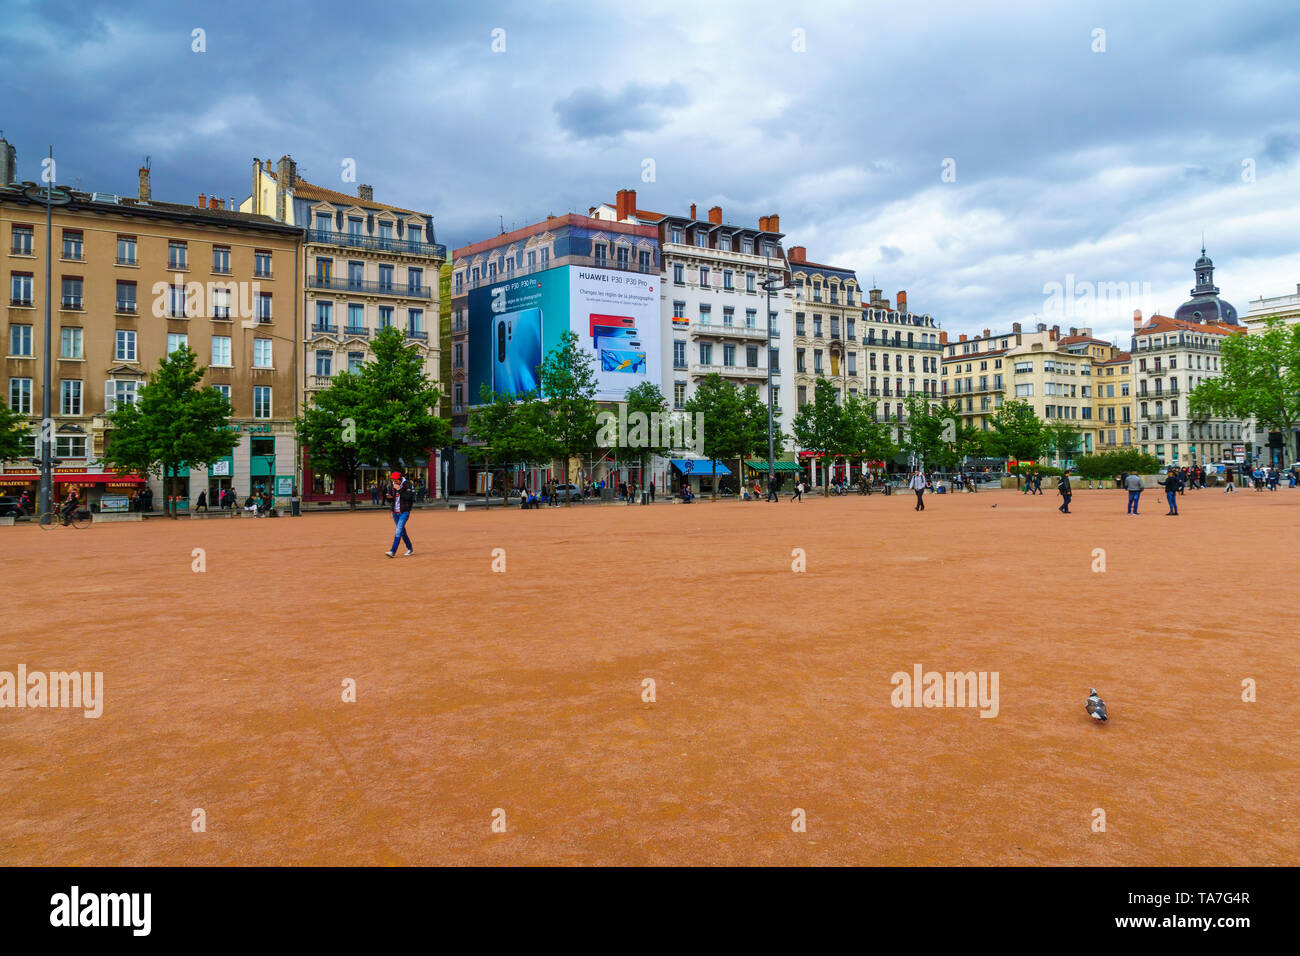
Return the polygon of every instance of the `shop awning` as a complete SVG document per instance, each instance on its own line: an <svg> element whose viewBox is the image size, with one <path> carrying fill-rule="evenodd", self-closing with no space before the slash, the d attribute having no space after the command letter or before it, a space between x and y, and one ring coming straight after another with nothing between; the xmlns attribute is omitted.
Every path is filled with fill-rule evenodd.
<svg viewBox="0 0 1300 956"><path fill-rule="evenodd" d="M799 472L801 469L799 463L791 461L776 461L774 464L774 471L779 472ZM745 463L746 467L757 471L768 472L768 462L764 460L747 460Z"/></svg>
<svg viewBox="0 0 1300 956"><path fill-rule="evenodd" d="M55 473L53 477L54 484L65 484L70 483L83 484L145 484L145 479L139 476L96 473Z"/></svg>
<svg viewBox="0 0 1300 956"><path fill-rule="evenodd" d="M714 476L713 462L705 459L671 459L671 465L684 475ZM724 463L718 461L716 474L720 476L727 476L732 473Z"/></svg>

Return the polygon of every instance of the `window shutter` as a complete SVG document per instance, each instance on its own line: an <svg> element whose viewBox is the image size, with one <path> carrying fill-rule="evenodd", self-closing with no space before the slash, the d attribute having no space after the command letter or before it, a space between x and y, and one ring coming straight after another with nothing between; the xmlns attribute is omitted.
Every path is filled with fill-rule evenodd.
<svg viewBox="0 0 1300 956"><path fill-rule="evenodd" d="M115 384L113 379L106 380L105 391L105 410L106 414L115 411Z"/></svg>

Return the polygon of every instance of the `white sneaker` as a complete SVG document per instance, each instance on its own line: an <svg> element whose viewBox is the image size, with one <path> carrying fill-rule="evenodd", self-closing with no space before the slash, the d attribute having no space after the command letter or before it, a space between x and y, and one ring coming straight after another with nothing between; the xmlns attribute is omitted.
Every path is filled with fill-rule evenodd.
<svg viewBox="0 0 1300 956"><path fill-rule="evenodd" d="M409 556L413 555L413 549L409 549L404 552L405 556Z"/></svg>
<svg viewBox="0 0 1300 956"><path fill-rule="evenodd" d="M391 551L387 552L385 552L385 555L390 558L396 557L395 556L395 552Z"/></svg>

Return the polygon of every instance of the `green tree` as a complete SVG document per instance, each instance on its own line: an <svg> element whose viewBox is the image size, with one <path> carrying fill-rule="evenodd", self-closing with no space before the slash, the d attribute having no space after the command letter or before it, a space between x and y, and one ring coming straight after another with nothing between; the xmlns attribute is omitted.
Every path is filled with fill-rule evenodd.
<svg viewBox="0 0 1300 956"><path fill-rule="evenodd" d="M752 428L746 418L745 401L735 386L723 379L719 373L710 373L697 385L694 394L684 403L684 409L689 416L702 415L703 435L695 434L696 443L702 444L704 456L711 461L713 470L712 497L716 499L718 486L717 473L718 462L743 454L747 443L753 436L746 433Z"/></svg>
<svg viewBox="0 0 1300 956"><path fill-rule="evenodd" d="M1045 424L1042 430L1043 436L1043 450L1053 450L1058 460L1062 463L1071 458L1080 450L1082 439L1080 429L1075 425L1065 420L1055 419Z"/></svg>
<svg viewBox="0 0 1300 956"><path fill-rule="evenodd" d="M1243 420L1254 419L1258 424L1282 432L1285 449L1291 453L1290 460L1300 457L1300 450L1295 447L1295 431L1300 422L1300 324L1289 326L1276 316L1266 322L1263 331L1226 336L1221 346L1222 376L1203 380L1189 395L1189 407L1193 418L1223 417Z"/></svg>
<svg viewBox="0 0 1300 956"><path fill-rule="evenodd" d="M563 334L561 344L547 354L540 368L541 395L546 404L546 414L541 424L550 445L564 460L565 483L569 481L571 460L585 455L596 446L598 404L595 400L596 382L591 356L578 346L578 336L569 330ZM567 495L563 497L566 505L570 501Z"/></svg>
<svg viewBox="0 0 1300 956"><path fill-rule="evenodd" d="M737 482L743 474L744 459L753 457L766 461L768 456L768 404L760 398L756 388L746 386L739 395L741 401L740 414L742 421L737 449ZM774 458L783 453L785 437L780 428L779 418L772 418L772 446Z"/></svg>
<svg viewBox="0 0 1300 956"><path fill-rule="evenodd" d="M843 411L837 400L838 390L831 381L820 376L815 383L813 401L800 408L792 424L793 435L800 448L813 453L822 465L823 493L829 496L828 460L843 452L846 436L842 422Z"/></svg>
<svg viewBox="0 0 1300 956"><path fill-rule="evenodd" d="M230 454L239 441L239 434L228 427L231 408L227 399L218 391L200 384L206 369L197 366L195 352L183 346L158 362L159 366L139 393L137 402L114 409L107 416L111 430L102 459L117 470L159 474L163 482L166 513L175 518L175 511L167 487L182 465L201 466Z"/></svg>
<svg viewBox="0 0 1300 956"><path fill-rule="evenodd" d="M355 373L359 394L356 421L359 452L370 464L406 468L417 459L429 456L433 450L448 444L451 424L437 414L441 392L424 373L424 359L417 345L406 345L404 334L393 325L380 329L371 344L371 356Z"/></svg>
<svg viewBox="0 0 1300 956"><path fill-rule="evenodd" d="M988 448L995 456L1024 461L1035 461L1043 452L1045 441L1043 425L1030 403L1019 400L1011 400L1003 403L992 418L987 439ZM1017 467L1014 471L1018 477L1021 470Z"/></svg>
<svg viewBox="0 0 1300 956"><path fill-rule="evenodd" d="M356 509L356 496L359 472L364 461L357 437L357 421L362 418L365 405L360 380L352 372L342 371L333 376L329 387L316 393L310 406L305 408L295 424L299 440L306 449L313 469L320 473L345 476L351 511Z"/></svg>
<svg viewBox="0 0 1300 956"><path fill-rule="evenodd" d="M902 451L913 457L916 465L925 464L942 467L951 466L955 461L953 448L955 441L956 423L941 411L942 405L932 404L927 396L912 394L905 399L906 422L903 428ZM952 441L944 441L948 434L953 436Z"/></svg>
<svg viewBox="0 0 1300 956"><path fill-rule="evenodd" d="M485 504L490 505L491 472L494 464L520 463L525 464L546 460L554 456L557 450L545 433L546 406L539 401L535 392L527 392L517 396L510 394L493 394L486 385L480 385L481 404L470 410L466 431L469 440L461 449L468 457L481 461L489 477L485 487ZM503 491L508 499L511 489L511 476L507 474L503 483Z"/></svg>
<svg viewBox="0 0 1300 956"><path fill-rule="evenodd" d="M898 446L894 444L889 426L878 420L876 400L865 399L858 395L850 395L841 406L840 422L841 432L840 448L845 456L858 461L860 465L867 461L889 461L899 452Z"/></svg>
<svg viewBox="0 0 1300 956"><path fill-rule="evenodd" d="M13 410L6 404L0 404L0 461L13 460L24 456L27 452L26 439L31 433L25 416Z"/></svg>
<svg viewBox="0 0 1300 956"><path fill-rule="evenodd" d="M645 436L640 436L635 428L629 432L628 439L636 441L632 448L638 462L642 485L645 485L646 461L652 456L665 454L669 449L662 443L663 435L667 430L668 403L659 386L651 382L642 382L628 390L626 397L627 414L630 421L635 421L633 415L643 415L645 422ZM656 422L662 423L660 428L650 427Z"/></svg>
<svg viewBox="0 0 1300 956"><path fill-rule="evenodd" d="M1152 455L1144 454L1136 449L1118 449L1111 451L1081 457L1076 463L1076 472L1082 478L1092 480L1113 480L1121 474L1156 474L1161 466L1159 460Z"/></svg>

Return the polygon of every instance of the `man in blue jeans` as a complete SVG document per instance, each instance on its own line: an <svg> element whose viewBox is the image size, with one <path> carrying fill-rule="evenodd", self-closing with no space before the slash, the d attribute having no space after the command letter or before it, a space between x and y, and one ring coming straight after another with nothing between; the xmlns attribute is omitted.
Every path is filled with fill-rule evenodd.
<svg viewBox="0 0 1300 956"><path fill-rule="evenodd" d="M406 544L405 556L413 555L413 548L406 530L414 495L413 487L409 481L405 480L400 472L394 471L391 475L393 486L393 510L392 514L396 529L392 546L385 556L394 558L400 542Z"/></svg>
<svg viewBox="0 0 1300 956"><path fill-rule="evenodd" d="M1181 474L1172 468L1167 472L1165 480L1159 482L1165 489L1169 510L1166 516L1178 516L1177 496L1182 484Z"/></svg>
<svg viewBox="0 0 1300 956"><path fill-rule="evenodd" d="M1127 514L1137 515L1140 496L1143 489L1143 483L1141 477L1136 474L1129 474L1124 480L1124 486L1128 493L1128 501Z"/></svg>

